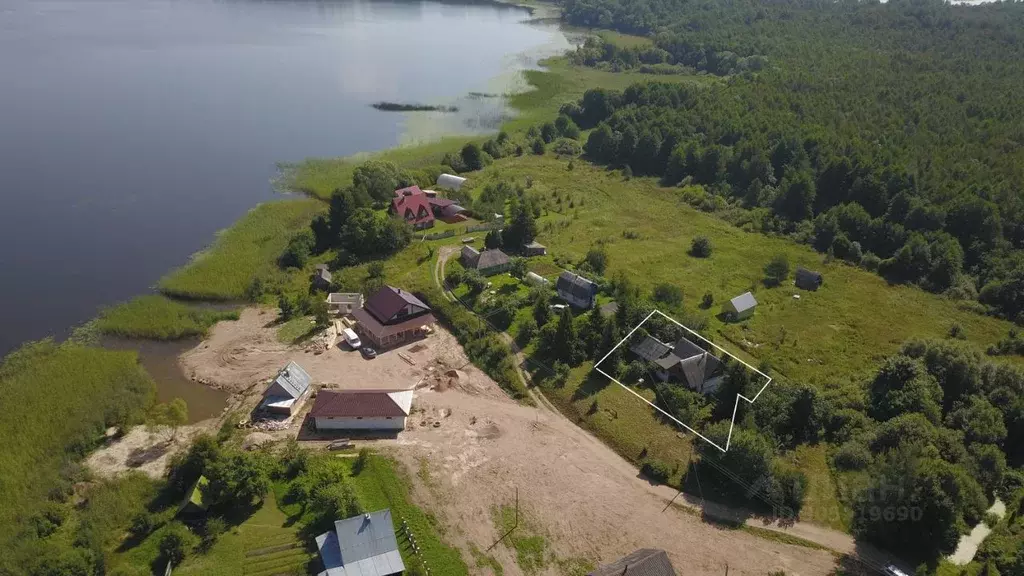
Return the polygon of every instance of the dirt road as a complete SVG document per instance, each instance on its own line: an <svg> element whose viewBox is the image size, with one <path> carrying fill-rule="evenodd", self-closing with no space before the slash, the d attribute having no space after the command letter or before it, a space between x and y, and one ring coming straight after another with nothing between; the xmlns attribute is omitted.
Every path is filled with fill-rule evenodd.
<svg viewBox="0 0 1024 576"><path fill-rule="evenodd" d="M665 548L681 573L719 575L729 567L730 574L764 575L776 569L799 575L827 574L836 566L833 553L763 539L742 531L719 528L666 503L676 494L665 487L651 485L626 461L561 416L542 408L525 407L503 397L471 395L457 390L419 393L415 405L422 410L411 419L411 429L399 437L394 454L411 469L418 501L442 520L449 538L467 549L470 544L483 551L500 536L493 517L496 507L512 504L518 486L525 535L543 536L549 559L540 573L561 574L559 561L582 558L598 563L609 562L639 547ZM521 574L514 552L501 543L491 552L509 574ZM418 419L448 414L439 428L418 425ZM481 567L475 573L488 573Z"/></svg>

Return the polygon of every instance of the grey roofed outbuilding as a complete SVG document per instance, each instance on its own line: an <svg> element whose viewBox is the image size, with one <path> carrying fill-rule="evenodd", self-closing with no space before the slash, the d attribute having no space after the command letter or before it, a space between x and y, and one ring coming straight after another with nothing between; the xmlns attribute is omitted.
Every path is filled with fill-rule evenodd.
<svg viewBox="0 0 1024 576"><path fill-rule="evenodd" d="M267 389L264 394L265 397L279 397L296 399L302 396L308 389L311 383L311 377L305 370L294 361L290 361L278 374L276 378Z"/></svg>
<svg viewBox="0 0 1024 576"><path fill-rule="evenodd" d="M676 576L677 575L667 555L663 550L655 549L639 549L613 563L600 566L587 576Z"/></svg>
<svg viewBox="0 0 1024 576"><path fill-rule="evenodd" d="M633 353L647 361L657 362L668 355L672 350L670 346L648 335L641 341L630 348Z"/></svg>
<svg viewBox="0 0 1024 576"><path fill-rule="evenodd" d="M730 302L732 307L737 313L741 313L747 310L751 310L757 306L757 302L751 292L747 292L731 299Z"/></svg>
<svg viewBox="0 0 1024 576"><path fill-rule="evenodd" d="M325 570L319 573L319 576L388 576L402 573L405 569L399 550L390 509L385 509L334 522L335 530L320 535L315 538Z"/></svg>
<svg viewBox="0 0 1024 576"><path fill-rule="evenodd" d="M818 289L823 283L823 276L818 272L812 271L802 267L798 267L795 274L795 285L799 288L813 291Z"/></svg>

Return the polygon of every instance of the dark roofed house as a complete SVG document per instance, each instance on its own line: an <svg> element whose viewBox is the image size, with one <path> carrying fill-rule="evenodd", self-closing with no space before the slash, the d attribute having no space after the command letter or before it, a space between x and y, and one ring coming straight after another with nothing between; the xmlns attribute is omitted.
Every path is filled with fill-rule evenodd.
<svg viewBox="0 0 1024 576"><path fill-rule="evenodd" d="M558 296L573 306L586 309L590 308L594 305L598 289L596 283L569 271L563 271L560 275L556 282L556 289Z"/></svg>
<svg viewBox="0 0 1024 576"><path fill-rule="evenodd" d="M467 211L451 199L436 197L428 197L428 202L435 217L445 221L456 220L458 216Z"/></svg>
<svg viewBox="0 0 1024 576"><path fill-rule="evenodd" d="M630 348L632 352L642 359L651 362L656 362L669 355L672 350L670 346L648 335L641 341Z"/></svg>
<svg viewBox="0 0 1024 576"><path fill-rule="evenodd" d="M332 280L332 276L327 265L325 264L318 264L314 272L312 279L313 288L329 292Z"/></svg>
<svg viewBox="0 0 1024 576"><path fill-rule="evenodd" d="M410 390L321 390L310 412L310 416L318 430L371 430L400 431L405 429L406 419L410 412L414 391Z"/></svg>
<svg viewBox="0 0 1024 576"><path fill-rule="evenodd" d="M677 576L675 571L667 555L663 550L655 549L640 549L628 555L613 563L600 566L587 576Z"/></svg>
<svg viewBox="0 0 1024 576"><path fill-rule="evenodd" d="M383 509L334 522L334 529L320 535L315 538L324 569L317 576L389 576L403 573L406 569L401 557L390 509Z"/></svg>
<svg viewBox="0 0 1024 576"><path fill-rule="evenodd" d="M795 274L795 283L796 287L806 290L815 291L823 284L823 278L820 273L806 269L802 267L798 267Z"/></svg>
<svg viewBox="0 0 1024 576"><path fill-rule="evenodd" d="M474 269L484 276L489 276L506 271L511 267L511 259L505 253L498 249L492 249L479 252L469 269ZM466 253L465 246L462 253Z"/></svg>
<svg viewBox="0 0 1024 576"><path fill-rule="evenodd" d="M460 259L462 266L468 270L475 270L480 256L480 252L471 246L464 246L461 251Z"/></svg>
<svg viewBox="0 0 1024 576"><path fill-rule="evenodd" d="M661 342L653 337L649 336L629 349L642 360L656 364L660 368L655 375L662 380L672 380L680 382L696 392L709 394L717 390L724 376L724 365L720 359L706 351L698 345L686 338L680 338L673 347Z"/></svg>
<svg viewBox="0 0 1024 576"><path fill-rule="evenodd" d="M389 286L385 286L367 299L363 307L353 311L352 316L357 320L356 331L378 347L385 348L411 341L425 335L435 320L430 307L414 295L402 289Z"/></svg>
<svg viewBox="0 0 1024 576"><path fill-rule="evenodd" d="M306 399L311 389L311 376L295 362L291 361L279 373L265 391L259 408L268 412L285 415L294 414Z"/></svg>
<svg viewBox="0 0 1024 576"><path fill-rule="evenodd" d="M392 215L400 217L417 230L432 227L435 223L435 216L430 204L430 200L417 185L394 191L395 196L392 200L389 211Z"/></svg>

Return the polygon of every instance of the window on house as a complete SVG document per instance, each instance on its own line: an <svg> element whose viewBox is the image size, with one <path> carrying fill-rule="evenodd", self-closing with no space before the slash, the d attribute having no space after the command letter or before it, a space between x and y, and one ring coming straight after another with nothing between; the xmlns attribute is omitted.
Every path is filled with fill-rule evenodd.
<svg viewBox="0 0 1024 576"><path fill-rule="evenodd" d="M392 417L386 417L386 420L391 420L394 418Z"/></svg>
<svg viewBox="0 0 1024 576"><path fill-rule="evenodd" d="M357 420L361 420L364 418L362 417L356 417Z"/></svg>

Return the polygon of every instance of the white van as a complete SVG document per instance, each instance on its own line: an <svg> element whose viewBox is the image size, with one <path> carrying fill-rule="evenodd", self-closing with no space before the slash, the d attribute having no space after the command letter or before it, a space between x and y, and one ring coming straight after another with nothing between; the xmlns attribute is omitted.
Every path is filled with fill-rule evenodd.
<svg viewBox="0 0 1024 576"><path fill-rule="evenodd" d="M355 332L350 328L346 328L342 330L342 335L347 343L353 350L361 348L361 342L359 338Z"/></svg>

